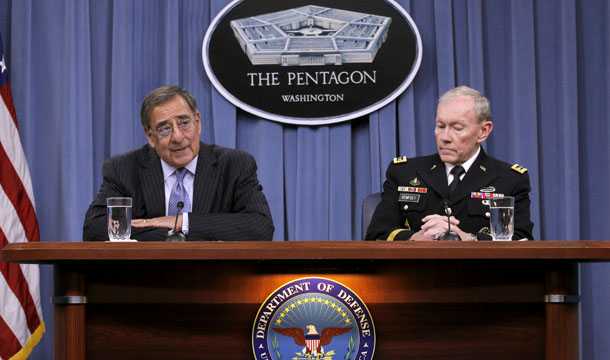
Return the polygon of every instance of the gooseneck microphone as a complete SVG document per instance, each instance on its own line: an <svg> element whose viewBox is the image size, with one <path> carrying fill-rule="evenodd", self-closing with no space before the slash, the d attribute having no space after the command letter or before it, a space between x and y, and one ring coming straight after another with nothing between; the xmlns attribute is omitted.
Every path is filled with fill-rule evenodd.
<svg viewBox="0 0 610 360"><path fill-rule="evenodd" d="M180 231L176 231L178 217L180 213L180 210L184 207L184 203L180 200L177 204L177 210L174 227L172 231L167 237L165 241L174 242L180 242L185 241L185 235Z"/></svg>
<svg viewBox="0 0 610 360"><path fill-rule="evenodd" d="M442 233L438 238L439 241L460 241L462 240L460 236L455 232L451 231L450 225L451 226L450 220L451 210L448 205L448 200L444 199L444 205L445 213L447 217L448 225L448 229L447 231Z"/></svg>

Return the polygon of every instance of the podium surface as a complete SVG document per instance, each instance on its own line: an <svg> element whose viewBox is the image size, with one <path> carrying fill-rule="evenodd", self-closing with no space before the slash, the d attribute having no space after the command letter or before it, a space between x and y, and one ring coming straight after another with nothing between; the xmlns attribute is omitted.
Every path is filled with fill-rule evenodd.
<svg viewBox="0 0 610 360"><path fill-rule="evenodd" d="M253 359L252 332L257 311L272 292L292 280L305 277L325 277L341 283L357 293L371 313L376 333L375 359L564 359L578 359L578 263L610 260L610 242L585 241L475 242L397 242L326 241L322 242L196 242L174 243L152 242L107 243L53 242L8 244L2 251L2 260L24 263L50 264L54 265L54 358L60 359Z"/></svg>

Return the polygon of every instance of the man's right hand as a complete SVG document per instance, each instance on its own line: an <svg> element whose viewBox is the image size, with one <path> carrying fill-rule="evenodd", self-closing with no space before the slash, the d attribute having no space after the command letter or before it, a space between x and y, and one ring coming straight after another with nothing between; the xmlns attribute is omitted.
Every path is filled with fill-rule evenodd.
<svg viewBox="0 0 610 360"><path fill-rule="evenodd" d="M409 240L420 241L436 241L439 235L448 230L448 226L447 217L436 214L425 216L422 220L424 224L422 225L421 230L412 235ZM459 221L454 217L450 217L451 229L459 234L463 232L458 228Z"/></svg>

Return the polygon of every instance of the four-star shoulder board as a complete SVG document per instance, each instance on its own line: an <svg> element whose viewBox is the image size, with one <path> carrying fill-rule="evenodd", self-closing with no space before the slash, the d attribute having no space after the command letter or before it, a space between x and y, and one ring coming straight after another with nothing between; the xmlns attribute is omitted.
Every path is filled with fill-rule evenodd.
<svg viewBox="0 0 610 360"><path fill-rule="evenodd" d="M518 164L515 164L510 168L522 174L525 174L523 173L527 172L527 168L523 167Z"/></svg>
<svg viewBox="0 0 610 360"><path fill-rule="evenodd" d="M407 162L407 157L405 156L401 156L403 157L395 157L393 161L394 164L404 163Z"/></svg>

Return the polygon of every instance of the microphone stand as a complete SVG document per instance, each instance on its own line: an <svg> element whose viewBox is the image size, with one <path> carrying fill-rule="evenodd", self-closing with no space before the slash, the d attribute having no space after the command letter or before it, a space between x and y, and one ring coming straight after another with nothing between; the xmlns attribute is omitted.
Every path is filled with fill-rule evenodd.
<svg viewBox="0 0 610 360"><path fill-rule="evenodd" d="M450 216L451 212L448 206L448 202L446 200L444 203L445 211L446 216L447 214L448 226L448 230L440 235L438 239L440 241L460 241L462 240L460 236L455 232L451 231Z"/></svg>
<svg viewBox="0 0 610 360"><path fill-rule="evenodd" d="M177 209L178 209L175 220L175 224L173 229L171 233L167 236L165 241L174 242L184 242L186 237L185 236L181 231L176 231L178 217L180 213L180 210L184 207L184 203L181 201L177 203Z"/></svg>

